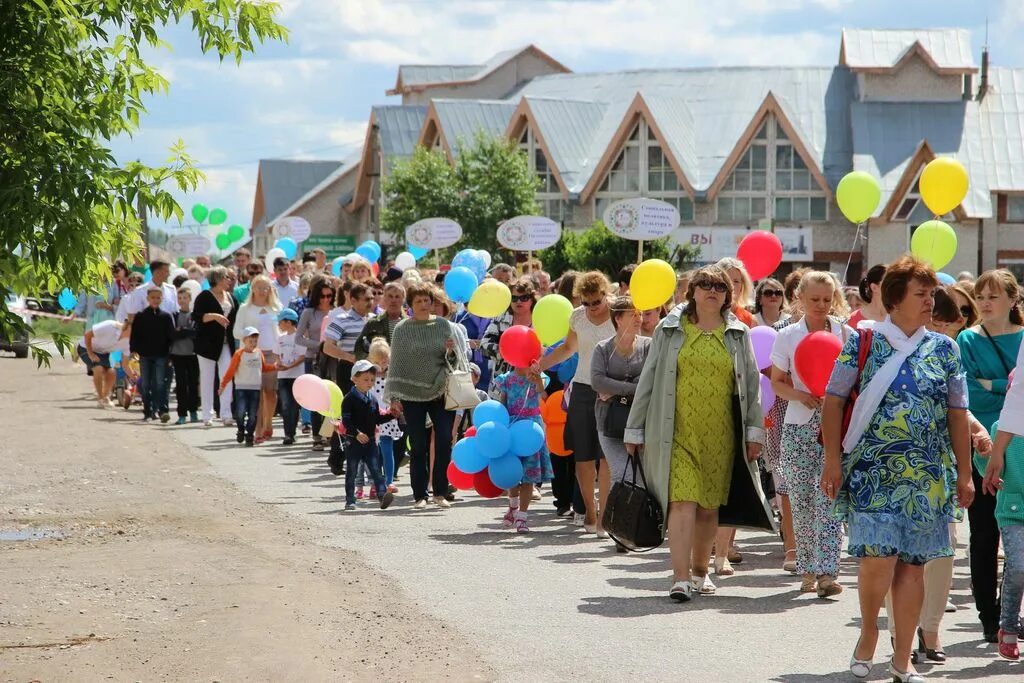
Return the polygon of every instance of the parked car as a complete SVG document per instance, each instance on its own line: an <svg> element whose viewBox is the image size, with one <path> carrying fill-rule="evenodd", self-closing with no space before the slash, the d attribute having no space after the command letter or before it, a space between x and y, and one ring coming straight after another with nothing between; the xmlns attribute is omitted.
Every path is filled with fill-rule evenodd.
<svg viewBox="0 0 1024 683"><path fill-rule="evenodd" d="M5 334L0 333L0 350L13 352L17 358L26 358L29 353L29 332L27 328L9 340ZM21 317L27 325L31 325L32 319L26 310L39 310L40 306L39 302L34 300L28 301L23 297L10 293L6 296L6 303L9 310L15 310L17 315Z"/></svg>

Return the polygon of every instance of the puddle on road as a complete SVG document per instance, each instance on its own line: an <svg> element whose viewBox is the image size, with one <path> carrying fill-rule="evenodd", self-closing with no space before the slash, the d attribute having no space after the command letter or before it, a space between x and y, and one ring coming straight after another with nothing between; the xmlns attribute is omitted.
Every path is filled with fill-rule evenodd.
<svg viewBox="0 0 1024 683"><path fill-rule="evenodd" d="M66 536L62 530L53 528L30 528L8 529L0 528L0 543L7 542L34 541L52 539L62 539Z"/></svg>

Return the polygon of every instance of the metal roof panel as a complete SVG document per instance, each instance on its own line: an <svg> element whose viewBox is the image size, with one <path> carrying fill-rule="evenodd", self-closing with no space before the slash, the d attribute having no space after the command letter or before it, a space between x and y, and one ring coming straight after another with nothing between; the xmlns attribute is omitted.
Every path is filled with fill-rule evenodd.
<svg viewBox="0 0 1024 683"><path fill-rule="evenodd" d="M846 65L853 69L890 68L896 65L912 47L915 42L920 43L939 67L946 69L976 69L971 47L970 34L966 29L920 29L898 30L858 29L843 29L842 36Z"/></svg>

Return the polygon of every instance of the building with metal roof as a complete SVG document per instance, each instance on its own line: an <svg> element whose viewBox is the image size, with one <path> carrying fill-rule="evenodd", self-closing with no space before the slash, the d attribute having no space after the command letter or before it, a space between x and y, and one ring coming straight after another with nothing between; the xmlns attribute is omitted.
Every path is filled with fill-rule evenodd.
<svg viewBox="0 0 1024 683"><path fill-rule="evenodd" d="M947 271L978 270L1004 265L1024 273L1024 69L990 68L985 53L977 67L967 30L957 29L884 31L845 29L840 36L837 64L818 67L729 67L646 69L576 74L533 46L500 54L484 65L401 67L394 93L402 96L402 104L374 107L353 189L336 197L364 237L387 238L379 234L380 182L393 160L410 156L416 144L441 150L454 162L462 145L478 132L517 140L540 180L539 210L570 228L587 229L617 199L647 195L676 205L683 221L672 240L701 246L704 261L731 254L747 229L770 228L781 237L787 250L783 270L803 264L845 273L852 261L848 280L855 280L863 264L883 262L908 249L911 233L929 216L917 192L917 178L926 163L937 156L951 156L964 163L972 186L966 200L946 218L957 230L960 246ZM851 170L864 170L878 179L884 196L877 211L861 234L843 218L833 197L838 181Z"/></svg>

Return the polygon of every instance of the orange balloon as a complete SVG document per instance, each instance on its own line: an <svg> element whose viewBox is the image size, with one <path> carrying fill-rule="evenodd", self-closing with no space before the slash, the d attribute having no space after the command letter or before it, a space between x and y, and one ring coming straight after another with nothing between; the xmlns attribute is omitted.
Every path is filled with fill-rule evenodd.
<svg viewBox="0 0 1024 683"><path fill-rule="evenodd" d="M562 424L553 424L548 426L545 437L547 447L551 454L557 456L567 456L572 454L572 451L566 448L564 440L564 423Z"/></svg>
<svg viewBox="0 0 1024 683"><path fill-rule="evenodd" d="M541 414L545 424L564 423L568 420L566 412L561 406L564 392L561 390L551 393L543 404L541 410Z"/></svg>

